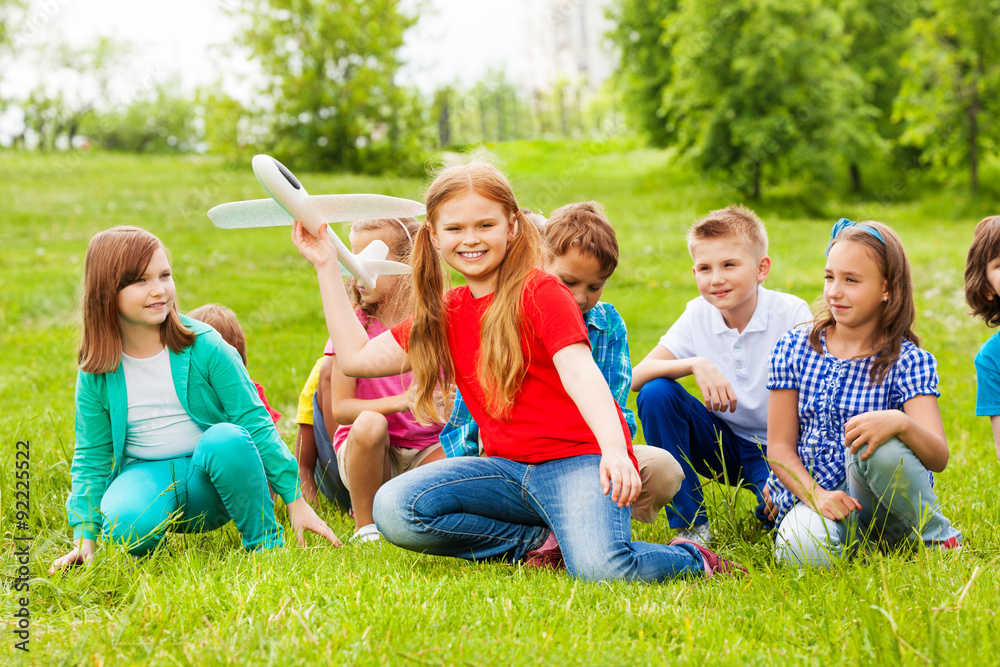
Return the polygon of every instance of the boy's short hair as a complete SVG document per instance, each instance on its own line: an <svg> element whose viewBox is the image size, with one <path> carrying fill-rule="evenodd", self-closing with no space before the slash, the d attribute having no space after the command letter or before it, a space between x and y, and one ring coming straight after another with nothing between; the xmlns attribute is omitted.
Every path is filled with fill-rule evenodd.
<svg viewBox="0 0 1000 667"><path fill-rule="evenodd" d="M211 326L222 336L224 340L237 350L245 366L247 365L246 344L245 335L234 312L227 307L217 304L206 304L189 312L188 316Z"/></svg>
<svg viewBox="0 0 1000 667"><path fill-rule="evenodd" d="M695 244L699 241L717 239L734 239L746 243L756 259L764 258L768 251L768 240L765 226L754 211L742 205L733 204L722 209L712 211L704 218L696 222L688 231L687 240L689 251L692 255Z"/></svg>
<svg viewBox="0 0 1000 667"><path fill-rule="evenodd" d="M565 255L570 248L577 248L578 252L595 258L600 264L602 277L606 279L613 274L618 264L619 252L616 235L600 204L593 201L565 205L553 212L545 224L543 243L546 260Z"/></svg>
<svg viewBox="0 0 1000 667"><path fill-rule="evenodd" d="M965 292L966 300L973 310L973 315L980 317L991 327L1000 326L1000 302L986 276L990 261L1000 256L1000 216L989 216L980 221L975 228L973 241L968 252L965 273Z"/></svg>

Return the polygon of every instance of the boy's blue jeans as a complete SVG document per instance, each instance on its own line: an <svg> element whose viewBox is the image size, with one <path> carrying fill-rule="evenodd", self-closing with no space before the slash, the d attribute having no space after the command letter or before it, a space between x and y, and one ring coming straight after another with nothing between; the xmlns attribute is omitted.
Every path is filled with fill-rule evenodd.
<svg viewBox="0 0 1000 667"><path fill-rule="evenodd" d="M600 455L586 455L529 465L500 458L459 457L430 463L389 481L379 489L374 501L374 516L378 529L389 542L406 549L438 555L476 560L493 559L516 563L543 544L551 527L559 543L568 572L584 580L663 580L686 574L701 574L705 570L700 552L690 544L672 546L631 541L631 509L620 507L601 491L599 471Z"/></svg>
<svg viewBox="0 0 1000 667"><path fill-rule="evenodd" d="M686 477L671 504L665 508L670 526L675 529L703 523L708 520L704 505L704 498L696 472L705 477L748 487L757 495L759 504L763 502L762 491L770 472L765 456L767 448L736 436L726 422L709 410L677 381L660 377L643 386L636 401L646 443L667 450L681 465Z"/></svg>
<svg viewBox="0 0 1000 667"><path fill-rule="evenodd" d="M132 555L143 555L158 545L168 527L177 532L198 532L214 530L233 520L242 535L242 544L246 550L263 550L283 545L282 529L275 519L273 502L270 496L263 464L251 437L244 428L231 424L216 424L204 432L191 455L161 460L131 460L109 486L101 502L101 511L105 518L103 532L106 538L126 545ZM169 521L178 512L180 521Z"/></svg>
<svg viewBox="0 0 1000 667"><path fill-rule="evenodd" d="M833 521L817 513L801 502L796 503L780 523L776 538L776 552L779 560L801 565L826 567L837 558L847 555L869 542L891 547L909 539L931 544L955 537L961 540L961 534L941 512L939 502L923 465L906 445L895 437L878 447L869 459L862 461L860 455L864 448L857 454L847 453L847 476L840 488L859 501L862 508L840 521Z"/></svg>

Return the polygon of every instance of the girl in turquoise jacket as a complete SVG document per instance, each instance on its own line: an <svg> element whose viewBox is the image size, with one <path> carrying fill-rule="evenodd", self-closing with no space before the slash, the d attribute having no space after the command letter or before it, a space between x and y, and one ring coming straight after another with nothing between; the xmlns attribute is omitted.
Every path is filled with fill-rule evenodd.
<svg viewBox="0 0 1000 667"><path fill-rule="evenodd" d="M78 354L79 368L76 390L75 451L71 470L72 490L66 505L75 548L54 562L52 570L92 560L98 535L125 545L133 555L143 555L157 546L167 529L188 532L212 530L234 520L246 550L266 550L283 544L282 528L275 519L268 483L286 504L291 525L301 545L303 530L311 530L339 546L336 536L304 500L299 491L297 466L262 404L238 354L213 328L180 315L166 250L156 237L140 228L121 226L97 234L87 247L83 301L83 335Z"/></svg>

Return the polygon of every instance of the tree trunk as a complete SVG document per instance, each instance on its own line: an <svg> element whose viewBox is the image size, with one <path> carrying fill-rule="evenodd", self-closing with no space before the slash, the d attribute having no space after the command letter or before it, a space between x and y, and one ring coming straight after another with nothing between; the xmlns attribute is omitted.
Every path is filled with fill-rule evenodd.
<svg viewBox="0 0 1000 667"><path fill-rule="evenodd" d="M441 110L438 123L439 147L444 148L450 145L451 141L450 114L449 101L450 103L450 95L446 92L441 95Z"/></svg>
<svg viewBox="0 0 1000 667"><path fill-rule="evenodd" d="M856 194L860 194L862 191L862 178L859 165L855 162L850 162L850 173L852 184L852 191Z"/></svg>
<svg viewBox="0 0 1000 667"><path fill-rule="evenodd" d="M759 200L761 191L761 163L754 163L752 199L755 200Z"/></svg>
<svg viewBox="0 0 1000 667"><path fill-rule="evenodd" d="M970 186L973 193L978 192L978 156L977 152L978 130L978 115L980 102L978 96L978 86L974 80L972 87L971 101L968 109L969 127L969 144L968 149L970 168Z"/></svg>

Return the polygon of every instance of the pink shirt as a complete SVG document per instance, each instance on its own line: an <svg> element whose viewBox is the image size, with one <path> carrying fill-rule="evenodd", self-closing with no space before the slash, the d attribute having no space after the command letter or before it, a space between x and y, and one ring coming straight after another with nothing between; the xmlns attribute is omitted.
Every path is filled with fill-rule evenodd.
<svg viewBox="0 0 1000 667"><path fill-rule="evenodd" d="M423 449L437 443L443 425L432 424L428 426L420 426L410 411L387 415L390 446L414 449ZM354 398L368 400L401 394L408 389L412 382L412 372L407 372L400 375L378 378L357 378ZM335 433L333 444L335 450L339 450L350 430L351 425L340 425ZM368 327L367 334L372 339L387 330L376 318ZM329 356L335 354L332 342L328 340L324 353ZM363 325L368 320L367 316L361 311L357 309L356 314Z"/></svg>

